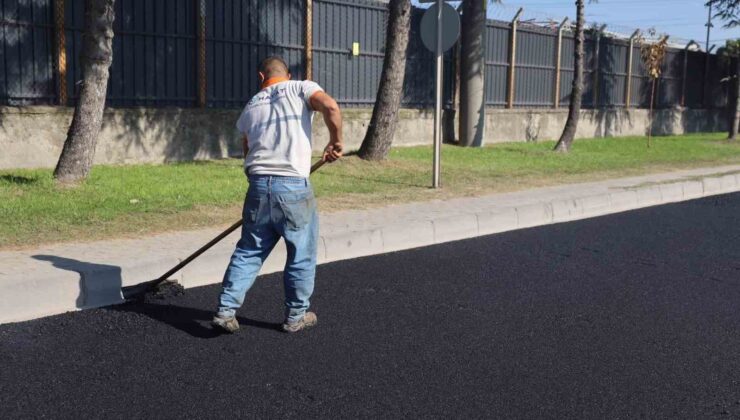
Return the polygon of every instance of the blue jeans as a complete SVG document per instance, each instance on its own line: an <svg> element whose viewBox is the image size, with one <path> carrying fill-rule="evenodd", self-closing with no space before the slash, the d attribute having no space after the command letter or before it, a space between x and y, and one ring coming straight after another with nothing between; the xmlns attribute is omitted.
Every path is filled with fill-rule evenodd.
<svg viewBox="0 0 740 420"><path fill-rule="evenodd" d="M302 318L309 306L309 300L313 292L316 266L318 233L318 217L316 209L316 203L310 182L306 178L277 176L249 175L249 186L243 210L243 218L242 235L231 258L223 280L218 312L219 316L233 316L238 308L243 304L246 293L251 288L262 265L280 238L284 238L287 249L287 259L284 271L284 283L286 322L297 322Z"/></svg>

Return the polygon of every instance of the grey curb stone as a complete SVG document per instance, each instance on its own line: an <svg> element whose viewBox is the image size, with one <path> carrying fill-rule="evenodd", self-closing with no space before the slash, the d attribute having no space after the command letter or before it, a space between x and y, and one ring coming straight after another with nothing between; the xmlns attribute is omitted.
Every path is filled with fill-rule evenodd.
<svg viewBox="0 0 740 420"><path fill-rule="evenodd" d="M626 190L627 191L622 191L610 193L609 197L612 209L615 211L622 211L637 208L638 206L638 195L636 191Z"/></svg>
<svg viewBox="0 0 740 420"><path fill-rule="evenodd" d="M321 264L327 261L328 259L326 247L326 242L323 236L319 236L319 241L317 253L317 260L319 264Z"/></svg>
<svg viewBox="0 0 740 420"><path fill-rule="evenodd" d="M550 202L551 206L553 222L565 222L575 220L583 215L583 209L578 200L572 199L564 199L562 200L557 200Z"/></svg>
<svg viewBox="0 0 740 420"><path fill-rule="evenodd" d="M515 208L503 208L505 209L495 210L488 212L477 213L478 233L481 235L485 235L503 232L506 231L516 229L518 221L517 220L517 212Z"/></svg>
<svg viewBox="0 0 740 420"><path fill-rule="evenodd" d="M733 174L730 174L723 176L719 179L720 181L721 189L724 191L730 190L735 188L737 184L736 181L736 176Z"/></svg>
<svg viewBox="0 0 740 420"><path fill-rule="evenodd" d="M408 223L386 226L381 229L383 244L383 252L389 252L424 246L434 242L435 235L433 222L429 220L423 220Z"/></svg>
<svg viewBox="0 0 740 420"><path fill-rule="evenodd" d="M685 181L683 185L684 197L685 200L699 198L704 195L703 183L699 181L693 181Z"/></svg>
<svg viewBox="0 0 740 420"><path fill-rule="evenodd" d="M456 216L447 216L435 219L432 222L434 229L434 243L441 243L478 236L478 220L475 214L463 214Z"/></svg>
<svg viewBox="0 0 740 420"><path fill-rule="evenodd" d="M340 233L329 236L324 236L327 256L326 262L355 258L363 256L379 254L384 252L383 247L383 240L381 230L377 229L373 229L368 231L353 231Z"/></svg>
<svg viewBox="0 0 740 420"><path fill-rule="evenodd" d="M610 194L602 194L600 195L596 195L579 198L577 201L582 208L584 215L598 215L602 214L610 208Z"/></svg>
<svg viewBox="0 0 740 420"><path fill-rule="evenodd" d="M668 184L661 184L660 186L661 198L663 202L672 202L679 201L683 199L683 183L670 183Z"/></svg>
<svg viewBox="0 0 740 420"><path fill-rule="evenodd" d="M78 303L80 296L80 274L70 271L60 270L54 276L53 281L46 281L48 277L36 276L19 276L14 282L3 284L3 289L0 295L0 323L17 322L82 308ZM39 303L43 303L43 307L39 307Z"/></svg>
<svg viewBox="0 0 740 420"><path fill-rule="evenodd" d="M652 186L648 186L635 189L637 194L638 200L638 206L643 207L650 206L660 204L662 203L662 195L659 186L656 185Z"/></svg>
<svg viewBox="0 0 740 420"><path fill-rule="evenodd" d="M517 226L520 228L524 228L537 226L551 223L553 220L553 213L551 203L536 203L532 204L522 205L516 207L518 221Z"/></svg>
<svg viewBox="0 0 740 420"><path fill-rule="evenodd" d="M719 193L723 190L719 178L713 177L705 177L702 181L703 185L704 195L710 195Z"/></svg>

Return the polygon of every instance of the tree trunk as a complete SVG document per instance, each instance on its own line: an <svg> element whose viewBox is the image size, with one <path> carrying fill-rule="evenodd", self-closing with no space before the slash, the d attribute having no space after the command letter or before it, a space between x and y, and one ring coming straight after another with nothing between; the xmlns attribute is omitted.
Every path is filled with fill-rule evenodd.
<svg viewBox="0 0 740 420"><path fill-rule="evenodd" d="M391 0L389 4L389 19L386 37L386 48L382 72L375 105L369 126L358 153L359 157L366 160L381 160L386 158L392 143L397 123L397 115L403 92L407 49L409 37L411 9L411 0Z"/></svg>
<svg viewBox="0 0 740 420"><path fill-rule="evenodd" d="M102 122L110 67L112 60L112 49L114 10L114 0L85 0L85 32L83 36L83 47L80 55L83 81L74 114L60 158L55 169L54 176L57 181L65 183L76 183L86 178L92 165L98 136Z"/></svg>
<svg viewBox="0 0 740 420"><path fill-rule="evenodd" d="M451 107L443 111L443 142L450 144L458 144L455 129L456 115L459 108L460 96L460 43L456 43L453 50L452 63L452 71L454 75L454 82L452 94L452 102Z"/></svg>
<svg viewBox="0 0 740 420"><path fill-rule="evenodd" d="M651 146L651 141L653 129L653 123L654 103L656 79L651 77L651 90L650 99L648 120L647 147L650 148Z"/></svg>
<svg viewBox="0 0 740 420"><path fill-rule="evenodd" d="M577 15L575 33L575 47L574 58L575 74L573 79L569 109L567 120L563 131L559 140L556 145L554 150L562 152L567 152L570 150L577 128L582 100L583 82L584 42L584 0L576 0Z"/></svg>
<svg viewBox="0 0 740 420"><path fill-rule="evenodd" d="M459 143L463 146L482 146L483 142L485 111L484 95L485 65L483 43L486 19L486 8L487 0L467 0L462 2L463 10L461 28L460 87Z"/></svg>
<svg viewBox="0 0 740 420"><path fill-rule="evenodd" d="M739 128L740 122L740 56L735 58L736 62L735 87L734 110L734 118L733 115L733 111L731 111L731 117L729 134L728 136L728 140L736 140Z"/></svg>

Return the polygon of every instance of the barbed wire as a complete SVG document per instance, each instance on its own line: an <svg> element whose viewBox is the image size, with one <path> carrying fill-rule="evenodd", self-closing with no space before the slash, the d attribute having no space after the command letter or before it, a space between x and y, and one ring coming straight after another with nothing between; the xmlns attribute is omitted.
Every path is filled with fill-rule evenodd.
<svg viewBox="0 0 740 420"><path fill-rule="evenodd" d="M604 32L607 36L622 39L629 39L636 30L640 30L641 37L644 42L656 42L665 36L669 36L668 46L675 48L683 48L693 40L687 38L672 36L669 32L653 29L660 26L660 22L656 22L656 26L651 26L649 21L645 20L644 24L634 25L615 24L603 22L598 19L598 14L594 15L586 12L586 27L590 29L596 29L606 24ZM521 24L556 29L565 17L569 17L569 26L572 30L574 18L571 13L558 14L530 8L525 6L520 17ZM515 17L520 7L492 1L488 1L487 18L495 21L510 22ZM720 46L727 39L719 39L709 41ZM450 2L453 7L459 7L461 1ZM420 4L415 6L430 7L430 3Z"/></svg>

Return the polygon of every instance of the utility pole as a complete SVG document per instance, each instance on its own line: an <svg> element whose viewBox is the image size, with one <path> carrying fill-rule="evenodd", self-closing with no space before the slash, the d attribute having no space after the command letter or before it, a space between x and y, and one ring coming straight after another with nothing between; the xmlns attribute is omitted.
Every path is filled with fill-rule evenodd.
<svg viewBox="0 0 740 420"><path fill-rule="evenodd" d="M712 6L713 0L711 0L707 3L708 7L708 18L707 22L705 26L707 27L706 35L706 39L705 50L707 51L709 50L710 34L711 29L713 26L711 22L712 18Z"/></svg>

